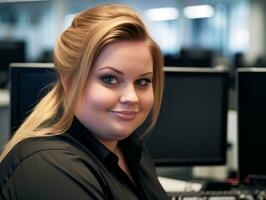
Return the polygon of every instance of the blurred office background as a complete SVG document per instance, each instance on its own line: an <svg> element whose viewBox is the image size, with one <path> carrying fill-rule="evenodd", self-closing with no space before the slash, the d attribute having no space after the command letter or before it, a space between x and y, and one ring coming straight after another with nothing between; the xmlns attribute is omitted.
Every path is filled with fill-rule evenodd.
<svg viewBox="0 0 266 200"><path fill-rule="evenodd" d="M266 67L266 61L265 57L266 51L266 29L265 24L266 18L266 0L260 0L144 0L123 0L117 1L105 0L0 0L0 86L2 89L0 95L1 110L0 121L0 146L7 140L9 133L9 106L8 87L8 66L10 62L53 62L53 48L57 38L63 30L68 27L74 15L84 9L105 3L124 3L134 7L142 16L151 34L160 46L165 56L165 66L172 66L224 68L229 70L231 79L230 102L230 107L231 111L235 109L234 92L234 73L236 68L241 67ZM216 177L223 176L222 172L228 175L228 168L233 170L237 167L235 146L236 140L236 116L233 112L229 112L228 125L228 140L232 150L228 154L227 169L208 169L207 174L214 173ZM205 174L202 170L200 174Z"/></svg>
<svg viewBox="0 0 266 200"><path fill-rule="evenodd" d="M187 61L182 58L189 57L197 58L210 57L208 61L197 62L199 66L210 67L223 64L227 67L231 67L236 65L250 65L261 64L265 50L265 6L266 2L262 0L168 0L161 1L159 0L146 0L148 1L134 0L107 1L101 0L20 0L0 0L0 37L1 41L25 41L25 61L36 62L51 61L53 47L58 36L69 24L74 14L86 8L105 3L125 3L130 5L137 9L143 17L151 33L162 49L166 57L166 64L193 65L193 61Z"/></svg>

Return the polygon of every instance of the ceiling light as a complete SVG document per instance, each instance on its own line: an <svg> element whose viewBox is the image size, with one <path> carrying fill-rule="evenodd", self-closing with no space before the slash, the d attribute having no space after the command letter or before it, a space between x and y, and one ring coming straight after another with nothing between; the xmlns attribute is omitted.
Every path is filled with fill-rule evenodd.
<svg viewBox="0 0 266 200"><path fill-rule="evenodd" d="M146 17L150 20L153 21L159 21L174 20L178 18L179 14L178 10L176 8L172 7L167 7L163 8L159 8L149 9L145 12Z"/></svg>
<svg viewBox="0 0 266 200"><path fill-rule="evenodd" d="M212 6L208 5L200 5L196 6L189 6L184 8L183 12L185 16L186 17L190 19L205 18L209 18L213 16L214 14L214 10Z"/></svg>

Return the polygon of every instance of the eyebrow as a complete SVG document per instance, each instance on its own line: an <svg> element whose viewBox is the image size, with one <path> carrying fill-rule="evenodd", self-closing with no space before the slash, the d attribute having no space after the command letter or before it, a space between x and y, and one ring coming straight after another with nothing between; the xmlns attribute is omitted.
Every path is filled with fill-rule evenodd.
<svg viewBox="0 0 266 200"><path fill-rule="evenodd" d="M101 71L105 69L109 69L114 71L122 75L123 75L123 72L120 71L112 67L104 67L98 70Z"/></svg>
<svg viewBox="0 0 266 200"><path fill-rule="evenodd" d="M115 71L115 72L120 74L123 75L124 73L112 67L104 67L98 70L101 71L105 69L109 69ZM150 74L153 75L153 72L147 72L145 73L140 75L140 77L145 76Z"/></svg>

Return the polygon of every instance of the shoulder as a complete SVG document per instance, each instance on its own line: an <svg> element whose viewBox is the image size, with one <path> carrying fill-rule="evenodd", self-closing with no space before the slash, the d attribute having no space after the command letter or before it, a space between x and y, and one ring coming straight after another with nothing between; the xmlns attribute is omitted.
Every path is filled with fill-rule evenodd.
<svg viewBox="0 0 266 200"><path fill-rule="evenodd" d="M47 152L51 152L53 151L58 154L63 153L66 151L77 151L77 145L76 145L74 140L64 135L57 135L55 136L38 137L30 138L26 139L22 141L15 145L3 160L3 163L12 161L16 163L19 163L35 154Z"/></svg>
<svg viewBox="0 0 266 200"><path fill-rule="evenodd" d="M26 161L34 159L45 160L46 162L50 162L55 159L57 159L57 162L63 162L67 161L72 160L74 155L76 160L78 156L80 160L83 159L95 161L95 156L85 148L78 142L70 136L66 134L60 135L29 138L18 143L12 149L2 161L0 164L0 171L7 171L4 169L9 168L9 172L13 171L20 165ZM37 165L36 161L34 164ZM78 162L72 162L75 163L80 163Z"/></svg>
<svg viewBox="0 0 266 200"><path fill-rule="evenodd" d="M5 172L0 174L0 183L4 173L6 178L7 177L11 176L18 168L22 168L26 170L28 166L31 170L33 167L43 169L48 166L55 165L60 167L64 166L69 167L81 164L83 162L77 162L77 160L85 160L90 163L93 158L93 155L82 148L76 140L69 136L65 134L61 135L42 137L29 138L20 142L13 147L0 164L0 171Z"/></svg>
<svg viewBox="0 0 266 200"><path fill-rule="evenodd" d="M74 187L76 192L83 189L80 187L76 188L79 185L85 185L87 182L94 186L94 194L101 195L101 188L96 177L98 173L95 170L95 161L92 155L84 150L79 145L74 139L65 135L59 135L57 136L44 137L27 139L17 144L9 153L0 164L0 188L5 188L6 193L16 193L20 191L24 191L20 195L24 196L29 194L38 196L38 200L40 194L44 194L44 190L39 188L47 188L45 194L59 194L53 190L60 191L60 195L65 194L69 196ZM35 188L36 193L26 191L30 188ZM79 195L83 195L83 191L79 191ZM69 193L65 191L68 188ZM56 185L53 184L56 180ZM90 188L85 188L89 190Z"/></svg>
<svg viewBox="0 0 266 200"><path fill-rule="evenodd" d="M77 149L75 146L74 141L71 141L71 139L63 135L57 135L59 136L39 137L29 138L22 141L15 145L5 157L0 164L0 171L7 173L6 176L10 176L16 169L18 167L24 162L29 160L36 159L36 157L42 157L46 155L50 157L59 157L63 154L66 154L66 152L70 152L77 151ZM1 175L0 177L0 183L1 181Z"/></svg>

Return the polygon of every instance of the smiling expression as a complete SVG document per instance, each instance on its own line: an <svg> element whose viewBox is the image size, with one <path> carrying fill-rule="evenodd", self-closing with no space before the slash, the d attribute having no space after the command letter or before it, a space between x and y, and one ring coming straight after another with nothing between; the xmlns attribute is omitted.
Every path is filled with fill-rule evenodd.
<svg viewBox="0 0 266 200"><path fill-rule="evenodd" d="M149 46L147 42L143 41L119 41L107 45L98 56L93 66L87 81L85 92L78 101L75 113L77 117L92 133L99 140L104 143L110 141L118 141L127 137L140 125L143 123L152 108L154 99L152 82L153 76L153 63Z"/></svg>

